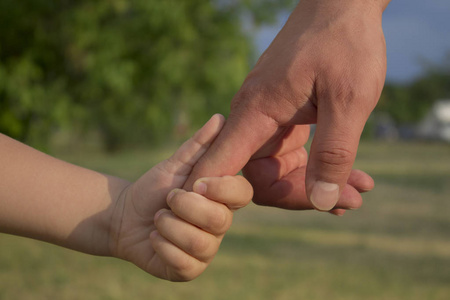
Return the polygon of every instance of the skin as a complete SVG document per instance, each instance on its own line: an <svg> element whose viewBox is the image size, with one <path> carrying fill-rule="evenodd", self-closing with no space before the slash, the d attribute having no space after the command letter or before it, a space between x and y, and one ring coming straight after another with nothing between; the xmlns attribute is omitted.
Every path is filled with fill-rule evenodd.
<svg viewBox="0 0 450 300"><path fill-rule="evenodd" d="M386 71L386 55L385 42L381 24L382 14L389 2L385 0L301 0L285 25L251 71L232 101L230 115L223 130L211 147L195 167L185 186L189 189L195 180L203 176L218 176L235 174L242 169L246 177L252 184L255 191L254 203L290 209L316 209L342 215L346 209L358 209L363 202L360 193L371 190L374 185L372 178L362 171L352 170L362 130L381 93L384 84ZM314 137L308 157L304 147L309 135L308 124L317 124Z"/></svg>
<svg viewBox="0 0 450 300"><path fill-rule="evenodd" d="M215 114L191 139L184 143L172 157L156 165L134 183L73 165L56 159L0 134L0 164L2 168L0 175L0 232L33 238L90 254L116 257L133 263L154 276L174 281L190 280L200 275L211 262L218 249L224 235L231 224L234 211L246 205L251 201L253 190L248 181L242 176L208 177L196 181L191 192L180 189L192 171L192 167L205 152L223 127L224 117Z"/></svg>

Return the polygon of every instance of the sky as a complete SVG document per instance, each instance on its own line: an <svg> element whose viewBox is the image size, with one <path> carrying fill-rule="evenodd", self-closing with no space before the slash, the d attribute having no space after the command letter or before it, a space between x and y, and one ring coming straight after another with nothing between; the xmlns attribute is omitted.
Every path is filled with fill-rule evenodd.
<svg viewBox="0 0 450 300"><path fill-rule="evenodd" d="M383 15L383 26L387 47L387 81L394 82L409 82L420 76L423 71L423 66L424 62L438 63L443 60L446 53L450 53L450 0L392 0L387 9ZM265 50L281 28L289 14L281 14L278 23L272 26L266 26L261 29L257 35L255 41L259 52L261 53Z"/></svg>

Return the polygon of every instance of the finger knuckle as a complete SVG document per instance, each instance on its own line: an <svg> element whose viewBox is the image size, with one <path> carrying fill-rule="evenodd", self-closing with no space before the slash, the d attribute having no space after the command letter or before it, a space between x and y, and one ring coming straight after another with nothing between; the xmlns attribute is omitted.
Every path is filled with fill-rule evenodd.
<svg viewBox="0 0 450 300"><path fill-rule="evenodd" d="M258 72L252 71L245 80L240 90L236 94L231 103L231 113L239 112L241 113L248 111L252 113L257 112L262 112L266 114L275 109L279 101L270 101L275 98L279 100L285 99L284 95L288 89L286 86L286 81L283 81L278 78L272 78L268 80Z"/></svg>
<svg viewBox="0 0 450 300"><path fill-rule="evenodd" d="M331 89L327 89L329 94L328 99L333 99L333 104L335 104L337 108L340 108L347 112L349 108L351 108L354 102L362 97L362 92L359 88L358 85L349 78L344 78L334 82Z"/></svg>
<svg viewBox="0 0 450 300"><path fill-rule="evenodd" d="M167 201L170 208L175 212L183 211L185 210L188 203L187 202L187 193L186 193L182 191L179 191L173 195L170 200Z"/></svg>
<svg viewBox="0 0 450 300"><path fill-rule="evenodd" d="M173 217L173 216L170 211L166 211L159 216L159 218L155 220L155 224L156 228L160 229L165 227L170 226L171 220Z"/></svg>
<svg viewBox="0 0 450 300"><path fill-rule="evenodd" d="M208 231L214 234L222 234L226 232L230 226L231 225L228 208L227 209L224 205L223 208L212 211L209 215L207 219L207 224L206 226Z"/></svg>
<svg viewBox="0 0 450 300"><path fill-rule="evenodd" d="M195 256L203 256L208 253L209 248L210 250L211 242L207 236L203 235L198 235L196 236L191 238L187 246L187 247L186 251L191 254Z"/></svg>
<svg viewBox="0 0 450 300"><path fill-rule="evenodd" d="M167 276L170 281L181 282L186 282L195 279L199 274L196 269L196 263L193 258L189 257L185 256L187 257L181 258L179 259L176 264L174 264L168 272L168 276Z"/></svg>
<svg viewBox="0 0 450 300"><path fill-rule="evenodd" d="M239 110L248 105L250 101L246 100L251 99L257 98L260 96L261 92L256 84L254 84L254 80L251 79L251 77L247 77L239 91L236 94L233 98L230 105L231 111L234 112Z"/></svg>
<svg viewBox="0 0 450 300"><path fill-rule="evenodd" d="M338 168L344 167L348 167L352 165L354 160L354 155L352 151L344 147L331 147L326 149L317 151L317 156L318 162L329 167Z"/></svg>
<svg viewBox="0 0 450 300"><path fill-rule="evenodd" d="M379 97L379 85L377 82L369 81L365 79L368 76L361 76L352 74L348 71L341 72L336 74L322 84L318 85L318 99L330 99L329 103L334 110L338 112L345 113L354 112L365 117L367 117L374 108Z"/></svg>

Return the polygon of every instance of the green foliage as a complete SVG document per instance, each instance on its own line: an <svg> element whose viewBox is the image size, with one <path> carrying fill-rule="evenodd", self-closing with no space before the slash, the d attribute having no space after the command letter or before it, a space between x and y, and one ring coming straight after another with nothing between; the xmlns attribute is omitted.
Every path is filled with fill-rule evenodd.
<svg viewBox="0 0 450 300"><path fill-rule="evenodd" d="M399 124L407 124L415 123L421 120L431 107L434 101L446 98L450 98L450 51L441 64L437 65L429 64L426 69L424 76L406 85L386 84L381 98L377 107L376 111L386 112Z"/></svg>
<svg viewBox="0 0 450 300"><path fill-rule="evenodd" d="M179 0L151 1L145 0L77 1L5 0L0 2L0 131L36 146L45 146L52 131L62 127L74 133L99 132L105 149L112 150L127 142L158 141L167 137L175 127L180 133L189 132L191 126L197 127L215 112L227 113L230 101L245 77L249 69L249 59L252 54L252 43L243 30L243 15L250 15L259 23L267 21L290 1L251 1L237 2L196 0L184 1Z"/></svg>

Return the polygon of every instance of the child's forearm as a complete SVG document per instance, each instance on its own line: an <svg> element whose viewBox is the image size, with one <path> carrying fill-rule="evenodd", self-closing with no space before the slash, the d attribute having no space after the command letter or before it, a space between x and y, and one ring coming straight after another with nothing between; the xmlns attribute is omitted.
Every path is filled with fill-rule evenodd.
<svg viewBox="0 0 450 300"><path fill-rule="evenodd" d="M109 255L109 230L111 214L114 209L114 204L119 195L129 183L121 179L105 175L64 162L49 156L5 136L0 133L0 232L8 233L38 239L83 252L99 255Z"/></svg>

